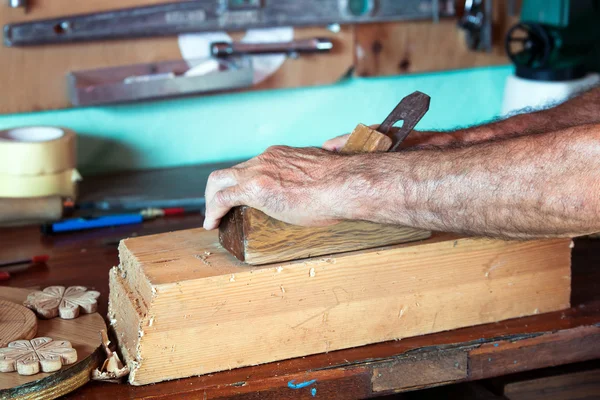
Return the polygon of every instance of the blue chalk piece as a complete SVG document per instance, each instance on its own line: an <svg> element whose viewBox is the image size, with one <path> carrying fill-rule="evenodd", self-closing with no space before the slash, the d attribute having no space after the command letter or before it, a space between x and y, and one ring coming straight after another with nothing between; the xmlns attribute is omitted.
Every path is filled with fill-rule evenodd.
<svg viewBox="0 0 600 400"><path fill-rule="evenodd" d="M311 391L312 398L313 397L315 397L317 393L317 389L316 388L312 388Z"/></svg>
<svg viewBox="0 0 600 400"><path fill-rule="evenodd" d="M496 343L495 342L494 347L498 347L499 345L500 344Z"/></svg>
<svg viewBox="0 0 600 400"><path fill-rule="evenodd" d="M299 383L297 384L296 385L295 380L292 380L288 382L288 387L291 389L299 389L304 388L311 385L316 382L316 379L315 379L308 381Z"/></svg>

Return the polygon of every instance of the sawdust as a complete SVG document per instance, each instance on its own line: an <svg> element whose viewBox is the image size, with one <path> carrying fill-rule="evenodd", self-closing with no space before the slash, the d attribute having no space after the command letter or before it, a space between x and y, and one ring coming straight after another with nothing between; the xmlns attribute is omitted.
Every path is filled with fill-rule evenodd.
<svg viewBox="0 0 600 400"><path fill-rule="evenodd" d="M405 307L402 307L399 312L398 317L398 318L402 318L402 317L404 314L406 310Z"/></svg>
<svg viewBox="0 0 600 400"><path fill-rule="evenodd" d="M205 250L204 254L198 254L194 255L195 258L200 260L206 265L210 266L212 264L208 261L208 257L213 253L206 251Z"/></svg>
<svg viewBox="0 0 600 400"><path fill-rule="evenodd" d="M316 273L314 268L310 268L309 273L309 277L315 277Z"/></svg>
<svg viewBox="0 0 600 400"><path fill-rule="evenodd" d="M231 276L229 280L229 282L235 282L235 275L233 274L231 274Z"/></svg>

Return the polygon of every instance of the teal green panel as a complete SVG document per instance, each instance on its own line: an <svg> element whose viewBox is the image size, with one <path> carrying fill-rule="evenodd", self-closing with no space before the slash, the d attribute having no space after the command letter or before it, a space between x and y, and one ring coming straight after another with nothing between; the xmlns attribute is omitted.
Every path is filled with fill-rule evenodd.
<svg viewBox="0 0 600 400"><path fill-rule="evenodd" d="M243 159L259 154L269 145L282 144L294 146L317 146L330 137L351 131L358 122L369 124L381 122L402 97L417 89L432 96L431 109L417 128L443 130L482 122L500 114L504 81L513 69L507 66L438 73L378 78L355 78L329 86L217 95L128 105L85 108L0 116L0 129L26 125L53 125L69 127L79 133L78 157L80 170L84 173L126 169L155 168Z"/></svg>
<svg viewBox="0 0 600 400"><path fill-rule="evenodd" d="M521 15L521 21L534 22L551 25L559 27L567 27L569 20L569 10L570 0L523 0Z"/></svg>

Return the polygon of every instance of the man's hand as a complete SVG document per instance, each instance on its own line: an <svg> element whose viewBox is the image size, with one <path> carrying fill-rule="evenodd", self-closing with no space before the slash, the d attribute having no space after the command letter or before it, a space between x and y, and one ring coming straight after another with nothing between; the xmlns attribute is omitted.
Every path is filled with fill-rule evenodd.
<svg viewBox="0 0 600 400"><path fill-rule="evenodd" d="M350 136L350 134L345 134L333 138L326 141L322 146L323 149L334 152L338 152L344 147Z"/></svg>
<svg viewBox="0 0 600 400"><path fill-rule="evenodd" d="M344 218L344 211L351 199L347 194L348 184L352 175L350 157L315 148L294 148L283 146L273 146L257 157L228 169L213 172L209 177L205 194L207 207L204 228L209 230L217 228L221 219L232 207L246 205L261 210L273 218L297 225L314 226L332 224Z"/></svg>

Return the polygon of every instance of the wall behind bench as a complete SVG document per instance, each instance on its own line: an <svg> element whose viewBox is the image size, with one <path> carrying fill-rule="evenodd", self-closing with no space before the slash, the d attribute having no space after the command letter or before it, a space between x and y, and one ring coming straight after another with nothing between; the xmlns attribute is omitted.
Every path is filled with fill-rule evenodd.
<svg viewBox="0 0 600 400"><path fill-rule="evenodd" d="M359 122L367 124L380 123L402 97L418 89L432 96L431 109L419 125L418 129L444 130L483 122L497 116L500 112L505 79L513 71L511 66L498 66L446 72L375 78L353 78L328 86L216 95L129 105L84 108L0 116L0 129L29 125L49 125L69 127L79 133L78 152L79 168L84 175L119 170L158 168L244 159L261 153L266 147L276 144L295 146L317 146L330 137L349 132Z"/></svg>

